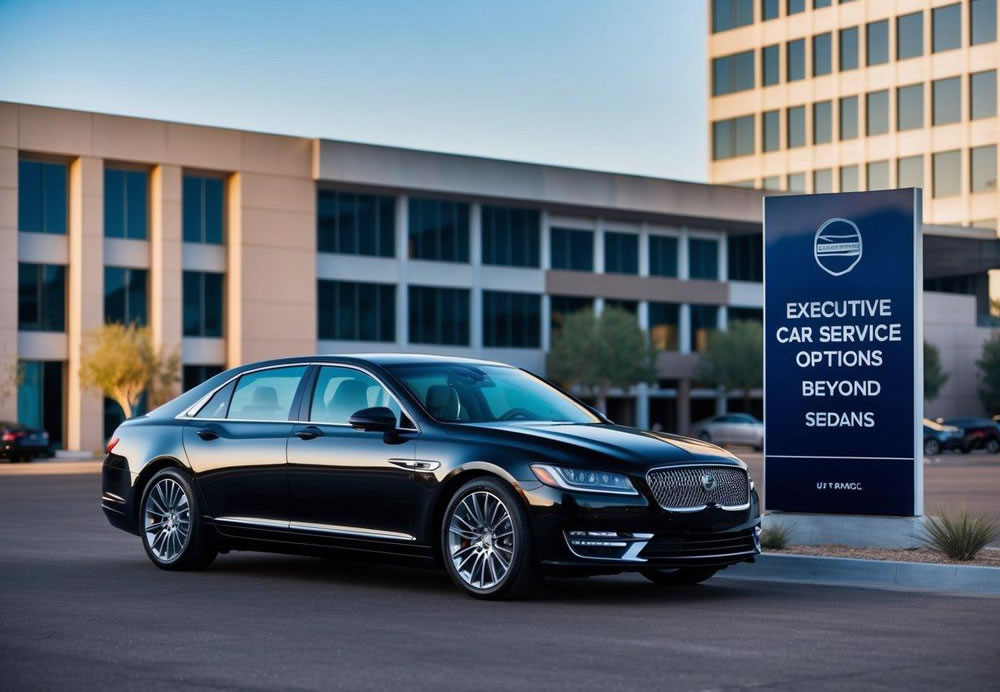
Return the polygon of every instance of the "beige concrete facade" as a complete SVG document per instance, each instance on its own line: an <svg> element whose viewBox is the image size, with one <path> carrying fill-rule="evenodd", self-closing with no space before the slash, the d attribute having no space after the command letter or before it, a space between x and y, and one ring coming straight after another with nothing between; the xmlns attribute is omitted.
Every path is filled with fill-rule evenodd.
<svg viewBox="0 0 1000 692"><path fill-rule="evenodd" d="M899 186L898 160L914 156L923 156L924 221L936 224L996 227L1000 209L1000 198L994 169L992 190L971 192L971 149L1000 145L1000 123L994 103L993 117L971 119L970 75L997 70L1000 65L1000 43L994 41L971 46L971 0L961 0L961 46L941 52L933 52L933 10L956 4L956 0L861 0L836 2L815 10L813 1L804 2L805 10L788 16L786 0L777 1L779 17L763 21L763 0L752 0L754 22L748 25L713 33L711 14L715 3L709 0L708 52L708 116L711 123L754 115L753 154L714 159L711 126L709 134L709 182L789 190L788 175L805 174L804 193L817 191L813 181L815 171L831 171L832 189L822 191L841 191L839 170L857 165L859 191L872 188L867 178L868 163L888 162L888 187ZM747 51L753 51L753 88L714 96L711 80L714 59ZM961 114L958 123L933 125L933 82L952 77L961 78ZM959 194L943 196L934 188L933 154L951 151L961 152ZM898 129L897 88L922 83L923 126L904 130ZM897 59L898 17L922 13L922 55ZM866 136L865 123L866 94L888 90L888 133ZM888 21L888 62L866 66L866 26L884 20ZM858 137L844 140L840 139L839 99L858 96ZM832 108L832 137L829 143L813 143L813 104L830 101ZM840 70L840 30L858 28L858 65L856 69ZM832 71L813 77L813 37L830 33ZM805 145L788 147L787 109L805 105ZM788 81L788 43L805 38L804 79ZM763 113L770 111L780 113L780 146L774 151L763 151ZM763 48L778 45L780 77L775 85L762 86Z"/></svg>

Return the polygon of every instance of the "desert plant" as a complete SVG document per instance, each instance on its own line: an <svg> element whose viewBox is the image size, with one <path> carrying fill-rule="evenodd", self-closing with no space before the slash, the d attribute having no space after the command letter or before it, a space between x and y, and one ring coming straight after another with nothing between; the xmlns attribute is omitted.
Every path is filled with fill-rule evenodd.
<svg viewBox="0 0 1000 692"><path fill-rule="evenodd" d="M762 531L761 538L761 545L764 549L771 550L781 550L785 548L790 544L791 538L793 532L791 527L777 521L769 521L768 528Z"/></svg>
<svg viewBox="0 0 1000 692"><path fill-rule="evenodd" d="M983 514L971 515L964 507L956 512L939 511L937 516L928 516L923 524L922 533L917 538L927 547L953 560L966 561L973 560L983 548L1000 537L1000 526Z"/></svg>

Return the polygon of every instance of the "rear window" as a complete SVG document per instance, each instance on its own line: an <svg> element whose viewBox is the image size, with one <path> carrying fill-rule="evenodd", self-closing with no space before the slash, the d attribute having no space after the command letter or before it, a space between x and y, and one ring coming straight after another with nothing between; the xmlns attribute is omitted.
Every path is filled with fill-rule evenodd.
<svg viewBox="0 0 1000 692"><path fill-rule="evenodd" d="M298 386L307 368L307 366L275 368L250 373L241 377L237 383L229 406L227 418L239 420L264 421L289 421L291 408Z"/></svg>
<svg viewBox="0 0 1000 692"><path fill-rule="evenodd" d="M233 390L235 386L235 380L218 390L198 412L195 416L196 418L211 419L218 419L225 418Z"/></svg>

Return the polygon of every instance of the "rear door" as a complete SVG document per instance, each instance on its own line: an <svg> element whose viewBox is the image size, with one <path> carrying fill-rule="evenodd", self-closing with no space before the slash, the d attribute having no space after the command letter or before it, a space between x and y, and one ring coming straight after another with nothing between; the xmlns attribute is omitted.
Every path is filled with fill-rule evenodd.
<svg viewBox="0 0 1000 692"><path fill-rule="evenodd" d="M262 369L246 373L219 390L185 427L183 435L185 451L199 482L210 514L220 525L261 526L278 525L288 520L286 453L287 442L293 428L290 414L298 402L299 390L308 366L295 365Z"/></svg>

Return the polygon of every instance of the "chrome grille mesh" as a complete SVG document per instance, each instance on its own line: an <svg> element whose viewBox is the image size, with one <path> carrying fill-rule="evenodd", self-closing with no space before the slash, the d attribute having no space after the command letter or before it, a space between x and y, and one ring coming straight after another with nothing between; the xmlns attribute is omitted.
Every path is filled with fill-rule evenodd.
<svg viewBox="0 0 1000 692"><path fill-rule="evenodd" d="M661 508L671 510L698 509L710 503L725 507L734 507L746 505L749 500L749 481L746 471L738 467L700 466L689 466L654 470L647 474L647 482ZM713 481L708 483L709 489L703 483L703 477L710 473Z"/></svg>

